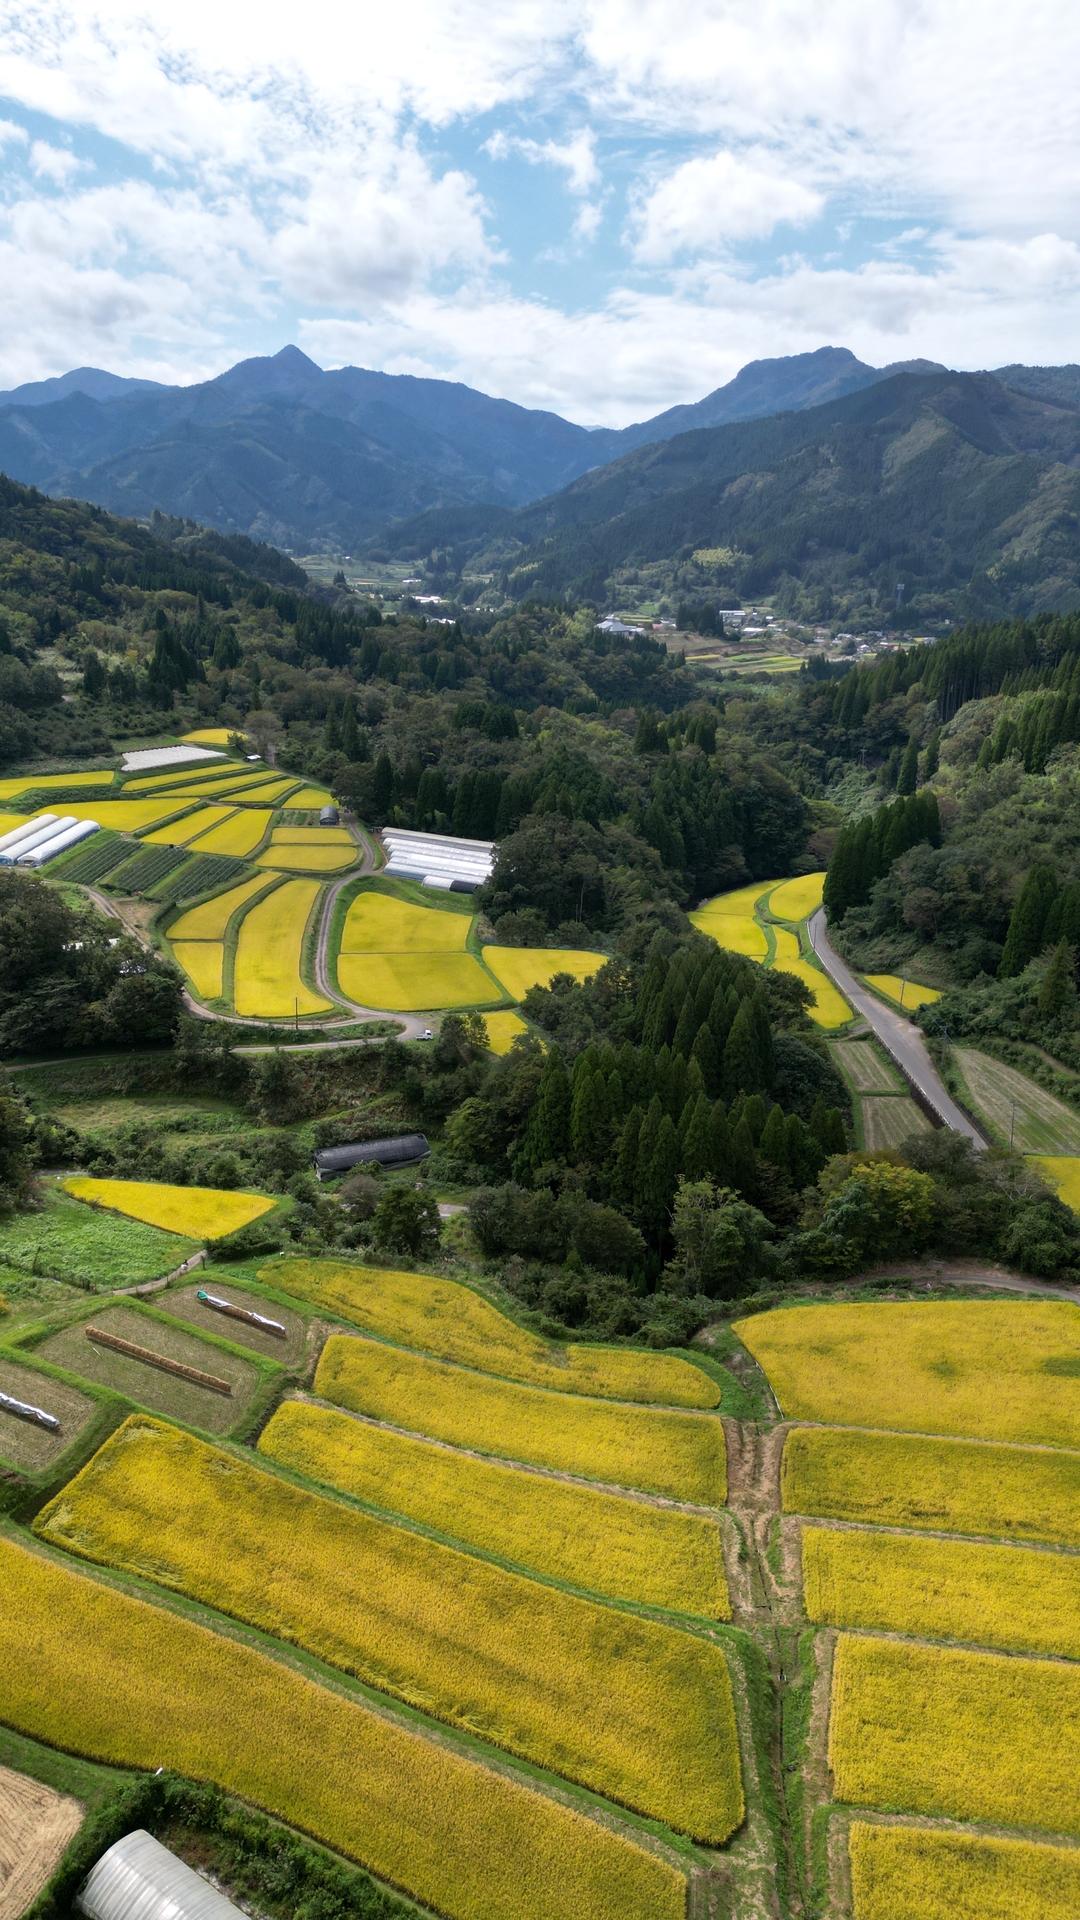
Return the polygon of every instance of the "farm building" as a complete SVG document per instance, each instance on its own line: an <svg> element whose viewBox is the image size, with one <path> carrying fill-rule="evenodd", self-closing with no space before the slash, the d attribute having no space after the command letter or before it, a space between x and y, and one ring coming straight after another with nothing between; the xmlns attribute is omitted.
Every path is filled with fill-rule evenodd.
<svg viewBox="0 0 1080 1920"><path fill-rule="evenodd" d="M316 1150L313 1154L313 1164L319 1179L347 1171L355 1166L374 1163L389 1167L408 1164L424 1158L430 1152L428 1140L421 1132L384 1139Z"/></svg>
<svg viewBox="0 0 1080 1920"><path fill-rule="evenodd" d="M136 1830L119 1839L97 1862L76 1897L75 1906L89 1920L244 1920L240 1909L144 1829Z"/></svg>

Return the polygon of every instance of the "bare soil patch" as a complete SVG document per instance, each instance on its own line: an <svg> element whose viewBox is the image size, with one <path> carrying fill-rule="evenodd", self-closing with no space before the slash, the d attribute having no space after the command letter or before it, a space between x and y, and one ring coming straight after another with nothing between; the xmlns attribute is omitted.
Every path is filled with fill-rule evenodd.
<svg viewBox="0 0 1080 1920"><path fill-rule="evenodd" d="M84 1810L79 1803L19 1773L0 1766L0 1920L20 1920L50 1878L82 1822Z"/></svg>
<svg viewBox="0 0 1080 1920"><path fill-rule="evenodd" d="M0 1358L0 1391L39 1408L60 1420L60 1432L50 1431L0 1409L0 1458L25 1472L36 1472L48 1467L68 1448L94 1412L94 1402L73 1388L46 1375Z"/></svg>
<svg viewBox="0 0 1080 1920"><path fill-rule="evenodd" d="M157 1303L162 1311L290 1367L298 1365L305 1355L306 1327L304 1319L298 1314L226 1282L215 1281L212 1271L199 1277L198 1284L164 1294ZM201 1303L197 1296L201 1290L247 1310L253 1310L282 1324L287 1331L284 1338L248 1325Z"/></svg>
<svg viewBox="0 0 1080 1920"><path fill-rule="evenodd" d="M175 1418L210 1432L223 1432L233 1425L254 1392L259 1377L253 1365L211 1345L178 1325L167 1325L128 1307L114 1307L94 1314L94 1323L121 1338L229 1382L233 1392L228 1396L163 1372L132 1357L98 1345L86 1337L83 1322L63 1329L45 1341L38 1350L43 1358L119 1392L153 1412Z"/></svg>

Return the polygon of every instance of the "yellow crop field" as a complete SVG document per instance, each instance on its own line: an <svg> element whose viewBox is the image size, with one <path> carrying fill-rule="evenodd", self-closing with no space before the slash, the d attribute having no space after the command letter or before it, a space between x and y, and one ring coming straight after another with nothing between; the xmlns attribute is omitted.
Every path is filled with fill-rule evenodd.
<svg viewBox="0 0 1080 1920"><path fill-rule="evenodd" d="M1080 1850L1024 1840L1000 1839L982 1835L853 1821L849 1838L855 1920L961 1920L1074 1920L1080 1909Z"/></svg>
<svg viewBox="0 0 1080 1920"><path fill-rule="evenodd" d="M464 951L472 920L470 915L424 908L374 890L364 890L357 895L349 908L342 932L340 950L342 954L380 954Z"/></svg>
<svg viewBox="0 0 1080 1920"><path fill-rule="evenodd" d="M181 736L182 743L200 745L208 747L227 747L233 733L241 730L226 728L211 728L197 730Z"/></svg>
<svg viewBox="0 0 1080 1920"><path fill-rule="evenodd" d="M193 845L194 850L243 857L252 853L264 837L273 815L271 810L240 809L221 824L200 835Z"/></svg>
<svg viewBox="0 0 1080 1920"><path fill-rule="evenodd" d="M502 1381L411 1352L355 1337L335 1335L326 1342L315 1377L315 1393L332 1403L415 1432L485 1453L704 1506L721 1506L726 1496L726 1463L722 1422L715 1416L560 1395L555 1399L544 1389Z"/></svg>
<svg viewBox="0 0 1080 1920"><path fill-rule="evenodd" d="M894 975L876 974L863 976L867 983L881 994L905 1009L915 1009L926 1004L932 1004L941 998L941 993L937 990Z"/></svg>
<svg viewBox="0 0 1080 1920"><path fill-rule="evenodd" d="M483 950L484 963L513 998L519 1000L535 985L547 986L557 973L570 973L578 982L590 978L606 964L607 955L580 950L512 948L485 946Z"/></svg>
<svg viewBox="0 0 1080 1920"><path fill-rule="evenodd" d="M489 1051L500 1056L508 1053L518 1035L529 1031L527 1023L518 1015L511 1011L498 1011L483 1015L488 1035Z"/></svg>
<svg viewBox="0 0 1080 1920"><path fill-rule="evenodd" d="M782 1472L782 1499L784 1512L890 1526L1056 1543L1080 1548L1080 1454L1040 1448L829 1428L792 1429L785 1443Z"/></svg>
<svg viewBox="0 0 1080 1920"><path fill-rule="evenodd" d="M79 821L93 819L99 826L124 831L136 831L158 824L164 819L181 813L188 803L187 796L172 798L150 798L134 800L111 800L100 802L74 802L64 809Z"/></svg>
<svg viewBox="0 0 1080 1920"><path fill-rule="evenodd" d="M172 942L173 957L187 975L196 994L204 1000L222 997L224 950L222 942Z"/></svg>
<svg viewBox="0 0 1080 1920"><path fill-rule="evenodd" d="M64 1186L75 1198L119 1212L163 1229L197 1239L221 1237L238 1230L271 1209L277 1202L264 1195L215 1189L75 1176L64 1181Z"/></svg>
<svg viewBox="0 0 1080 1920"><path fill-rule="evenodd" d="M187 796L200 797L230 796L235 793L242 796L248 788L265 780L267 770L246 772L238 769L235 762L216 772L202 769L194 776L184 779L175 773L166 779L159 777L145 784L152 787L160 794L176 795L178 799ZM136 786L144 783L127 782L124 792L131 793Z"/></svg>
<svg viewBox="0 0 1080 1920"><path fill-rule="evenodd" d="M798 940L795 934L783 927L774 929L775 951L773 964L777 970L787 972L802 980L810 989L815 998L811 1017L818 1026L831 1030L846 1024L852 1019L852 1009L824 973L802 958Z"/></svg>
<svg viewBox="0 0 1080 1920"><path fill-rule="evenodd" d="M271 1018L290 1018L296 1010L305 1015L330 1010L330 1004L306 985L299 970L305 931L320 889L317 880L291 880L249 908L240 925L235 962L234 1001L237 1014Z"/></svg>
<svg viewBox="0 0 1080 1920"><path fill-rule="evenodd" d="M734 1708L726 1660L713 1643L539 1583L278 1478L174 1427L133 1415L34 1522L41 1538L127 1573L140 1573L290 1642L429 1713L699 1838L720 1844L740 1821L743 1809Z"/></svg>
<svg viewBox="0 0 1080 1920"><path fill-rule="evenodd" d="M756 902L767 889L769 883L756 883L752 886L712 898L690 915L691 922L702 932L713 938L721 947L757 960L764 960L768 953L768 943L764 930L755 915Z"/></svg>
<svg viewBox="0 0 1080 1920"><path fill-rule="evenodd" d="M315 1405L289 1400L280 1406L258 1442L260 1452L299 1473L451 1535L475 1547L598 1594L722 1620L731 1619L719 1524L711 1519L542 1476L388 1430Z"/></svg>
<svg viewBox="0 0 1080 1920"><path fill-rule="evenodd" d="M8 1604L0 1612L0 1668L4 1673L4 1717L11 1726L40 1741L113 1764L152 1770L161 1765L222 1786L358 1861L452 1920L683 1920L686 1896L684 1877L627 1838L512 1779L382 1717L355 1698L343 1698L256 1650L0 1539L0 1575ZM87 1650L93 1649L94 1684L87 1686Z"/></svg>
<svg viewBox="0 0 1080 1920"><path fill-rule="evenodd" d="M245 805L249 800L257 804L279 804L283 795L293 791L299 784L295 779L286 777L272 780L264 784L259 784L245 791L241 797Z"/></svg>
<svg viewBox="0 0 1080 1920"><path fill-rule="evenodd" d="M604 1398L696 1408L713 1408L721 1401L720 1389L702 1370L677 1357L638 1350L549 1343L521 1327L471 1289L456 1282L419 1274L337 1263L331 1260L279 1259L259 1273L273 1288L327 1308L367 1331L399 1345L415 1348L464 1366L549 1389Z"/></svg>
<svg viewBox="0 0 1080 1920"><path fill-rule="evenodd" d="M1073 1156L1056 1156L1031 1156L1034 1163L1040 1170L1050 1185L1056 1188L1059 1199L1080 1214L1080 1158Z"/></svg>
<svg viewBox="0 0 1080 1920"><path fill-rule="evenodd" d="M841 1634L836 1647L829 1732L829 1760L834 1772L836 1798L860 1805L1073 1834L1080 1832L1080 1799L1076 1788L1080 1759L1080 1668L1071 1663L945 1648Z"/></svg>
<svg viewBox="0 0 1080 1920"><path fill-rule="evenodd" d="M269 885L268 876L257 875L182 914L168 929L170 941L175 945L176 941L223 940L232 913L246 901Z"/></svg>
<svg viewBox="0 0 1080 1920"><path fill-rule="evenodd" d="M1035 1300L900 1302L794 1307L735 1322L735 1330L765 1371L786 1417L838 1424L1071 1447L1080 1446L1080 1308L1068 1301Z"/></svg>
<svg viewBox="0 0 1080 1920"><path fill-rule="evenodd" d="M112 786L114 778L113 771L31 774L0 780L0 800L7 800L25 791L40 790L61 790L65 788L102 787Z"/></svg>
<svg viewBox="0 0 1080 1920"><path fill-rule="evenodd" d="M206 805L171 826L160 828L144 836L146 842L179 845L185 845L207 830L231 818L244 818L230 805Z"/></svg>
<svg viewBox="0 0 1080 1920"><path fill-rule="evenodd" d="M204 764L187 769L179 768L159 770L155 773L125 780L123 790L125 796L149 792L181 793L192 790L193 782L202 783L197 791L210 790L226 781L234 782L246 776L235 761L223 762L215 767Z"/></svg>
<svg viewBox="0 0 1080 1920"><path fill-rule="evenodd" d="M331 803L331 795L327 792L304 786L301 791L290 796L288 803L289 808L293 810L320 808Z"/></svg>
<svg viewBox="0 0 1080 1920"><path fill-rule="evenodd" d="M24 825L32 816L27 814L11 813L0 813L0 836L14 830L18 827Z"/></svg>
<svg viewBox="0 0 1080 1920"><path fill-rule="evenodd" d="M399 1011L414 1011L482 1005L499 999L499 988L476 959L466 952L339 954L337 970L339 989L349 998L362 1006Z"/></svg>
<svg viewBox="0 0 1080 1920"><path fill-rule="evenodd" d="M823 871L789 880L775 888L768 897L768 911L773 918L790 922L799 922L813 914L821 904L825 875Z"/></svg>
<svg viewBox="0 0 1080 1920"><path fill-rule="evenodd" d="M806 1611L811 1622L845 1628L863 1628L1042 1654L1080 1657L1080 1556L1024 1547L866 1531L814 1527L803 1529L803 1570Z"/></svg>
<svg viewBox="0 0 1080 1920"><path fill-rule="evenodd" d="M340 872L353 865L359 856L360 849L352 841L346 846L329 844L307 845L281 844L275 839L269 848L259 855L256 862L260 867L288 871Z"/></svg>
<svg viewBox="0 0 1080 1920"><path fill-rule="evenodd" d="M347 829L342 827L279 826L275 828L272 837L272 845L343 845L355 849L357 844Z"/></svg>

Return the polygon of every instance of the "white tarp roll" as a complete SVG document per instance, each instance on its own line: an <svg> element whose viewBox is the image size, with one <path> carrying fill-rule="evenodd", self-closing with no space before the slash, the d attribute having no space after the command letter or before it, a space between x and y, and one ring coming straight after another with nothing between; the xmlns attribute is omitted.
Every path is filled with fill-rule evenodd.
<svg viewBox="0 0 1080 1920"><path fill-rule="evenodd" d="M0 837L0 853L35 834L45 824L56 824L59 817L49 813L43 813L25 822L20 826L11 830Z"/></svg>
<svg viewBox="0 0 1080 1920"><path fill-rule="evenodd" d="M44 825L41 818L34 822L35 831L7 851L0 851L0 863L12 864L38 845L53 837L59 832L78 824L77 817L72 814L49 820L46 816Z"/></svg>
<svg viewBox="0 0 1080 1920"><path fill-rule="evenodd" d="M37 867L100 830L98 823L91 821L74 823L38 845L25 855L18 854L19 864Z"/></svg>

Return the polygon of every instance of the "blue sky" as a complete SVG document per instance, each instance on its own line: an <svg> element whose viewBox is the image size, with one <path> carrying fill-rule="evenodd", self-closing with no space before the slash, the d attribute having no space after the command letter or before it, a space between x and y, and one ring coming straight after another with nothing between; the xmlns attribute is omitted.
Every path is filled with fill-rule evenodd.
<svg viewBox="0 0 1080 1920"><path fill-rule="evenodd" d="M449 377L590 423L621 424L710 391L750 359L837 343L878 365L918 355L964 367L1080 359L1080 15L1062 0L917 0L574 0L401 0L393 7L186 5L13 2L0 26L0 388L86 364L186 383L292 340L326 367L347 362Z"/></svg>

